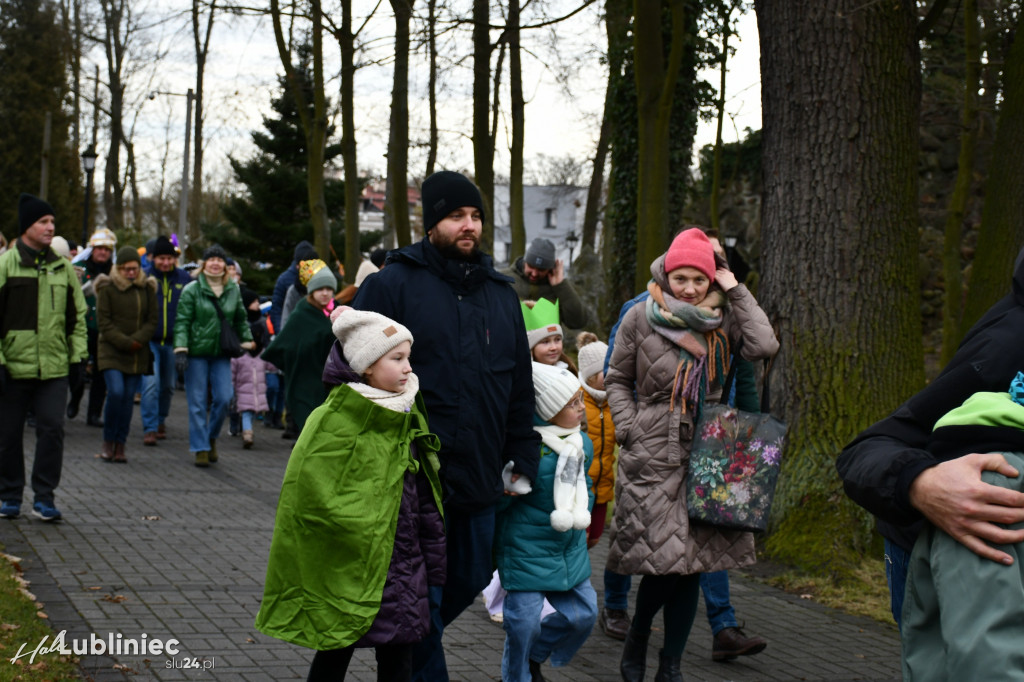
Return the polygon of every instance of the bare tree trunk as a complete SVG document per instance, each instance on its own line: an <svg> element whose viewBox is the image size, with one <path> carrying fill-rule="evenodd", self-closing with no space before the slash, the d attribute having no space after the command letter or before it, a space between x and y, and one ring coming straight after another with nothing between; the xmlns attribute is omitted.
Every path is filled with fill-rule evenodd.
<svg viewBox="0 0 1024 682"><path fill-rule="evenodd" d="M436 0L428 0L427 6L428 10L427 26L428 36L427 42L429 66L428 85L429 136L425 178L434 173L437 159L438 142L437 107L436 87L437 83L437 66L436 23Z"/></svg>
<svg viewBox="0 0 1024 682"><path fill-rule="evenodd" d="M352 29L352 0L342 0L342 26L338 37L341 50L341 90L340 94L342 125L341 154L344 166L345 192L344 222L345 236L345 271L351 280L355 276L361 261L359 230L359 197L360 193L354 115L354 97L355 55L354 36Z"/></svg>
<svg viewBox="0 0 1024 682"><path fill-rule="evenodd" d="M473 75L473 134L475 181L481 192L484 205L485 219L481 236L481 248L488 252L493 251L493 198L494 184L493 161L493 141L491 137L488 116L489 112L490 56L491 48L489 36L489 0L473 0Z"/></svg>
<svg viewBox="0 0 1024 682"><path fill-rule="evenodd" d="M330 251L330 237L324 192L324 165L327 118L324 88L322 40L323 26L320 0L310 0L312 27L313 102L310 106L291 61L291 53L282 28L280 0L271 0L271 15L278 52L285 71L288 88L296 103L307 146L307 190L310 212L314 233L314 246L321 258L328 260Z"/></svg>
<svg viewBox="0 0 1024 682"><path fill-rule="evenodd" d="M773 375L773 411L788 422L789 434L782 474L772 510L774 531L766 543L772 554L805 569L843 575L862 558L873 527L869 516L845 497L834 469L834 457L854 435L891 411L924 383L918 275L918 208L917 183L920 92L919 49L916 37L916 4L911 0L864 4L856 0L756 0L762 68L764 197L761 301L777 329L782 346Z"/></svg>
<svg viewBox="0 0 1024 682"><path fill-rule="evenodd" d="M386 186L386 212L394 229L399 248L411 244L411 235L408 205L408 157L409 123L408 94L410 22L412 11L412 0L390 0L395 16L395 59L392 95L390 130L388 149L388 172Z"/></svg>
<svg viewBox="0 0 1024 682"><path fill-rule="evenodd" d="M971 270L968 296L965 304L962 326L964 332L977 321L988 308L1008 292L1008 273L1012 272L1015 258L1024 240L1024 130L1020 123L1024 118L1024 26L1024 18L1019 14L1012 47L1003 68L1003 91L992 155L988 168L988 181L977 247Z"/></svg>
<svg viewBox="0 0 1024 682"><path fill-rule="evenodd" d="M209 51L209 45L215 16L217 0L210 0L204 36L200 34L200 0L192 0L192 22L196 67L194 130L192 194L188 223L189 243L198 243L200 236L199 226L201 217L203 189L203 177L204 85L205 67Z"/></svg>
<svg viewBox="0 0 1024 682"><path fill-rule="evenodd" d="M103 45L107 64L108 86L110 97L110 141L105 162L103 196L103 201L107 226L114 230L124 230L124 210L123 187L120 175L120 151L125 139L122 120L123 116L125 85L122 81L122 72L126 49L126 36L122 33L129 21L130 10L122 0L101 0L100 4L104 23L104 34Z"/></svg>
<svg viewBox="0 0 1024 682"><path fill-rule="evenodd" d="M586 251L596 251L596 239L598 216L601 211L601 207L604 185L604 174L609 143L611 125L609 115L608 93L607 92L601 126L593 163L591 180L589 185L582 227L581 254Z"/></svg>
<svg viewBox="0 0 1024 682"><path fill-rule="evenodd" d="M711 227L716 230L720 229L720 208L722 153L722 136L725 114L725 102L729 41L731 26L731 16L734 8L733 0L726 0L721 3L720 10L720 16L722 31L722 44L720 62L720 78L718 98L716 104L717 113L716 138L714 152L710 209Z"/></svg>
<svg viewBox="0 0 1024 682"><path fill-rule="evenodd" d="M511 245L508 257L509 262L526 251L526 235L524 215L524 177L525 109L522 78L522 63L520 49L520 9L519 0L509 0L507 33L510 64L510 97L512 133L511 146L509 200L510 198L510 233Z"/></svg>
<svg viewBox="0 0 1024 682"><path fill-rule="evenodd" d="M667 62L664 55L662 36L662 5L660 0L634 0L634 36L635 74L638 102L638 117L637 266L634 289L642 292L649 278L648 266L664 251L670 233L668 204L669 200L670 147L669 136L673 98L684 54L684 45L687 39L685 27L685 8L683 0L670 0L672 39Z"/></svg>

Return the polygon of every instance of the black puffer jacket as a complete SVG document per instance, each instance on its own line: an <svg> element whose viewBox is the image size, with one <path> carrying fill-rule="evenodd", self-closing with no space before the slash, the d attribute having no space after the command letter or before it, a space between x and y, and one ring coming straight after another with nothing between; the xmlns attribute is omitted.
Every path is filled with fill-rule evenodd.
<svg viewBox="0 0 1024 682"><path fill-rule="evenodd" d="M1024 249L1016 259L1011 292L991 308L968 332L953 358L936 379L902 405L890 416L878 422L857 436L839 455L837 465L847 495L878 518L878 527L883 536L910 551L916 538L923 517L909 502L909 490L914 479L924 470L956 455L955 451L947 450L948 455L933 454L925 450L934 425L938 419L978 391L1006 391L1017 372L1024 369L1024 346L1021 342L1021 333L1024 328ZM974 452L988 452L981 443Z"/></svg>
<svg viewBox="0 0 1024 682"><path fill-rule="evenodd" d="M357 309L376 311L405 325L414 335L411 359L426 404L430 429L441 439L441 480L445 488L445 505L472 512L494 504L503 496L501 471L506 461L515 461L515 471L535 480L541 443L532 426L534 403L531 360L519 301L510 284L511 280L495 271L491 257L484 254L478 264L446 259L425 237L421 242L390 253L385 268L364 282L352 304Z"/></svg>

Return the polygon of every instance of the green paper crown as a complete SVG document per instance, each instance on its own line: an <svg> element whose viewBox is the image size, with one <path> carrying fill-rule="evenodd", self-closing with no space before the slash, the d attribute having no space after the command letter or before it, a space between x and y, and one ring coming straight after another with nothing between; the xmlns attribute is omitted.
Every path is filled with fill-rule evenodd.
<svg viewBox="0 0 1024 682"><path fill-rule="evenodd" d="M544 298L539 298L531 310L525 303L521 302L521 307L524 318L526 331L529 331L542 328L549 325L556 325L560 324L560 314L558 301L553 302Z"/></svg>

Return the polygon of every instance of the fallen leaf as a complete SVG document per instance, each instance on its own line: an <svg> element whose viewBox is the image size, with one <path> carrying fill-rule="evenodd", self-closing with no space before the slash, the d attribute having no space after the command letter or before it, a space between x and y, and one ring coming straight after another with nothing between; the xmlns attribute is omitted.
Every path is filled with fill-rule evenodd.
<svg viewBox="0 0 1024 682"><path fill-rule="evenodd" d="M813 595L808 593L800 594L800 598L808 600L813 599Z"/></svg>
<svg viewBox="0 0 1024 682"><path fill-rule="evenodd" d="M16 624L4 623L0 625L0 630L8 631L13 630L19 629L20 625Z"/></svg>
<svg viewBox="0 0 1024 682"><path fill-rule="evenodd" d="M123 595L115 595L105 594L101 599L108 602L116 603L120 603L125 601L129 598Z"/></svg>
<svg viewBox="0 0 1024 682"><path fill-rule="evenodd" d="M86 589L90 591L94 591L102 589L102 587L100 586L91 586L87 588Z"/></svg>
<svg viewBox="0 0 1024 682"><path fill-rule="evenodd" d="M36 615L40 618L43 619L48 619L49 617L47 614L41 611L38 611Z"/></svg>
<svg viewBox="0 0 1024 682"><path fill-rule="evenodd" d="M247 643L255 643L255 641L253 638L249 637L247 637L246 640Z"/></svg>
<svg viewBox="0 0 1024 682"><path fill-rule="evenodd" d="M149 521L156 521L161 520L161 517L157 515L146 515L142 517L142 520Z"/></svg>

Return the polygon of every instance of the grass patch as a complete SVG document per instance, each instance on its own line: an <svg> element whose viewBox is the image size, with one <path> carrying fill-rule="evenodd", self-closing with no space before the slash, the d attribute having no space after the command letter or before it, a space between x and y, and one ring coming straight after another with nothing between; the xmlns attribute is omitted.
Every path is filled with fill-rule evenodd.
<svg viewBox="0 0 1024 682"><path fill-rule="evenodd" d="M841 610L850 614L869 618L896 628L891 614L890 599L884 568L876 557L863 558L850 572L850 578L840 582L828 577L809 575L789 568L781 567L766 574L757 572L747 575L788 592L812 599L820 604Z"/></svg>
<svg viewBox="0 0 1024 682"><path fill-rule="evenodd" d="M16 681L29 682L51 682L55 680L71 680L82 679L76 656L60 656L57 652L37 655L34 661L29 662L31 655L22 657L12 664L11 660L25 644L22 653L31 652L45 638L44 648L52 642L54 634L45 615L45 610L31 594L29 585L23 580L18 559L0 553L0 682Z"/></svg>

